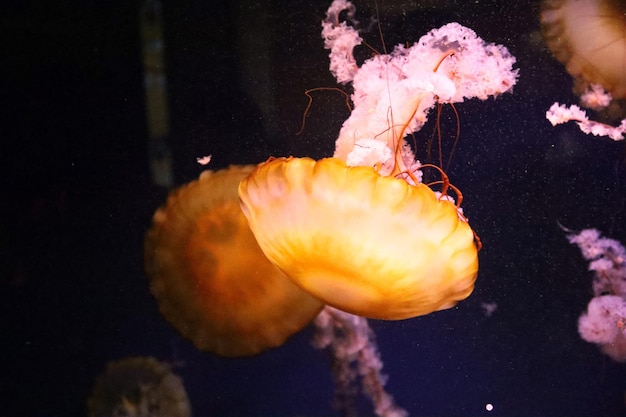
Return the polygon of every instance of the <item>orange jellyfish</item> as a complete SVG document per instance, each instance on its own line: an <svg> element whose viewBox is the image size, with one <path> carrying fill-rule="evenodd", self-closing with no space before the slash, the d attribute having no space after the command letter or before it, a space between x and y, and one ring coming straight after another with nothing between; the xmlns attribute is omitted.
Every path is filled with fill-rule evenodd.
<svg viewBox="0 0 626 417"><path fill-rule="evenodd" d="M445 192L450 188L445 175L441 194L420 182L419 164L403 138L423 127L431 108L442 102L459 102L475 97L483 100L510 90L517 78L517 71L512 68L515 60L504 47L484 42L471 29L452 23L431 31L410 47L398 46L389 55L376 55L358 67L351 50L362 42L356 30L339 19L343 11L354 12L352 4L345 0L335 0L328 10L321 30L331 62L330 69L339 83L352 83L353 112L344 123L336 143L335 157L317 161L307 158L277 158L260 165L238 186L242 207L257 241L267 257L301 287L332 307L364 317L383 319L404 319L451 307L472 293L478 270L477 247L474 233L457 206Z"/></svg>
<svg viewBox="0 0 626 417"><path fill-rule="evenodd" d="M389 176L382 176L372 167L349 167L340 159L330 158L317 161L307 158L278 158L260 165L239 187L243 210L258 241L266 256L300 286L326 303L344 311L365 317L383 319L404 319L451 307L472 293L478 266L474 235L468 223L459 217L455 204L438 196L425 184L410 185L405 180Z"/></svg>
<svg viewBox="0 0 626 417"><path fill-rule="evenodd" d="M626 2L619 0L544 0L541 17L542 29L547 44L557 59L565 65L568 72L576 79L577 85L576 89L579 94L590 85L599 84L616 99L626 98Z"/></svg>
<svg viewBox="0 0 626 417"><path fill-rule="evenodd" d="M284 343L288 337L302 329L317 315L323 306L321 302L300 289L266 259L255 240L241 211L237 194L237 184L253 171L254 166L233 166L225 170L203 172L199 179L181 187L170 194L166 205L156 211L151 229L145 238L145 269L151 281L150 289L157 300L161 312L182 335L192 341L196 347L225 356L251 355Z"/></svg>

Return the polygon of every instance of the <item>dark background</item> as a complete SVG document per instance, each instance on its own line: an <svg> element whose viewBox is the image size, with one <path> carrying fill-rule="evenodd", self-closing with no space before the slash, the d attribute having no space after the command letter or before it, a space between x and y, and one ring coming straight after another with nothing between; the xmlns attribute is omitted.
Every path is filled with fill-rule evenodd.
<svg viewBox="0 0 626 417"><path fill-rule="evenodd" d="M307 416L336 415L332 407L332 384L328 356L310 346L312 331L308 328L283 346L254 358L225 360L196 350L160 317L142 268L142 242L154 210L165 201L167 190L154 184L150 176L137 1L4 1L0 7L0 137L0 170L3 192L0 198L0 392L3 415L43 417L84 415L87 396L107 361L133 355L151 355L175 365L186 385L195 416ZM455 20L474 29L483 39L506 45L517 58L521 76L513 92L493 100L459 103L461 139L447 174L465 195L464 210L482 240L479 277L474 295L451 310L400 322L372 322L389 379L388 390L411 415L447 416L476 415L513 416L625 416L626 367L612 361L577 335L577 320L591 296L591 276L576 247L569 245L557 222L576 230L592 226L626 243L624 144L584 135L573 124L553 128L544 117L553 101L576 103L569 76L546 49L539 34L538 5L534 2L499 0L484 1L394 2L379 0L381 29L386 46L415 41L432 28ZM330 156L341 123L349 114L339 93L317 92L303 134L298 136L308 88L335 86L320 35L320 22L330 1L238 1L164 0L163 9L171 130L169 139L176 185L192 180L203 170L194 158L213 153L212 170L234 163L258 163L271 155ZM445 143L453 141L457 123L450 108L444 107L441 123ZM356 3L363 26L376 11L372 0ZM376 28L363 36L376 50L383 50ZM482 313L481 302L496 302L498 307L490 318ZM432 120L416 137L422 142L434 132ZM364 401L361 414L372 414ZM493 412L484 411L487 403L495 404ZM362 47L362 58L373 53Z"/></svg>

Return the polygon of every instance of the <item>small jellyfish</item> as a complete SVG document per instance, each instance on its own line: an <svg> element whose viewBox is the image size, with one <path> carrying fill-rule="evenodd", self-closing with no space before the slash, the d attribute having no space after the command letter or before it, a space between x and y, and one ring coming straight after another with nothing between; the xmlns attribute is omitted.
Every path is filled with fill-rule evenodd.
<svg viewBox="0 0 626 417"><path fill-rule="evenodd" d="M146 417L188 417L192 414L188 397L181 378L173 373L169 366L151 357L131 357L107 363L106 369L98 378L91 394L87 402L88 417L110 417L123 416Z"/></svg>

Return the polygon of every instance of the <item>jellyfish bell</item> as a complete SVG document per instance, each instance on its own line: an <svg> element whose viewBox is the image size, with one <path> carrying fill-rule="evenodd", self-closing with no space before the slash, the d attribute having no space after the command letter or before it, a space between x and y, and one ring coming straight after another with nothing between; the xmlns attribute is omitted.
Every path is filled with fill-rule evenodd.
<svg viewBox="0 0 626 417"><path fill-rule="evenodd" d="M166 204L155 212L152 226L145 238L145 268L151 283L150 288L158 303L161 313L183 336L191 340L197 348L226 356L252 355L284 343L288 337L302 329L317 315L323 306L321 302L302 290L266 259L256 241L240 208L237 192L238 183L253 171L254 166L233 166L225 170L203 172L199 179L183 186L171 193Z"/></svg>
<svg viewBox="0 0 626 417"><path fill-rule="evenodd" d="M616 99L626 99L626 2L618 0L544 0L541 16L542 31L547 44L554 56L566 66L566 70L577 80L577 92L580 93L593 84L599 84Z"/></svg>
<svg viewBox="0 0 626 417"><path fill-rule="evenodd" d="M418 316L453 306L472 292L478 269L477 252L472 229L459 215L455 204L439 196L424 184L409 185L405 180L389 176L381 176L374 168L362 166L348 167L341 159L329 158L317 161L307 158L278 158L259 165L254 172L240 183L239 190L243 211L258 242L267 257L301 287L329 305L351 313L371 318L396 320Z"/></svg>

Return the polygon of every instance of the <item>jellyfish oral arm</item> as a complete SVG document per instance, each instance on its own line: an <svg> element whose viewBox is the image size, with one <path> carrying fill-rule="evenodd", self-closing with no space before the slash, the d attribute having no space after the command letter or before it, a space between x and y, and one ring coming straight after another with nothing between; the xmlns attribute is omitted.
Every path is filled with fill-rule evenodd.
<svg viewBox="0 0 626 417"><path fill-rule="evenodd" d="M590 120L586 114L586 112L576 105L567 106L554 103L546 113L546 117L553 126L571 121L575 121L581 130L585 133L597 136L607 136L615 141L619 141L624 139L624 133L626 133L626 119L622 120L620 125L615 127L595 121Z"/></svg>
<svg viewBox="0 0 626 417"><path fill-rule="evenodd" d="M588 342L597 344L603 352L614 360L620 362L626 362L626 248L618 241L603 237L597 229L585 229L577 234L571 234L567 236L569 242L578 246L584 258L590 261L589 270L594 271L593 286L594 296L589 303L586 312L581 315L578 322L578 330L581 337Z"/></svg>
<svg viewBox="0 0 626 417"><path fill-rule="evenodd" d="M397 159L397 149L402 147L404 137L421 129L426 121L429 112L437 102L457 103L467 98L478 98L482 100L509 91L517 81L517 70L512 68L516 60L504 46L487 43L477 36L475 32L457 23L452 23L431 31L409 48L399 45L389 54L374 56L358 67L353 56L353 49L362 42L355 28L337 20L341 10L348 10L348 17L354 11L353 5L345 0L337 0L332 3L322 24L326 48L330 50L330 69L338 82L344 84L351 81L354 91L351 97L354 105L351 116L343 125L336 143L335 157L345 160L354 147L362 140L380 140L394 151L391 156ZM387 161L380 160L380 164L384 166Z"/></svg>
<svg viewBox="0 0 626 417"><path fill-rule="evenodd" d="M359 391L356 385L357 379L361 379L362 393L371 399L377 416L384 417L408 417L408 412L396 405L392 396L383 388L388 378L382 372L383 363L376 344L373 331L365 318L357 316L326 306L314 321L316 331L313 345L319 349L329 349L333 357L333 374L337 385L336 405L342 412L343 416L353 411L350 403L355 392Z"/></svg>
<svg viewBox="0 0 626 417"><path fill-rule="evenodd" d="M330 66L330 70L340 84L344 84L352 81L358 69L353 53L354 46L361 44L362 40L357 31L352 27L348 26L346 22L339 22L339 15L342 11L347 10L349 19L352 19L355 8L349 1L343 0L336 0L331 5L327 11L326 19L322 23L322 36L325 42L325 48L331 51L329 55L331 61Z"/></svg>

